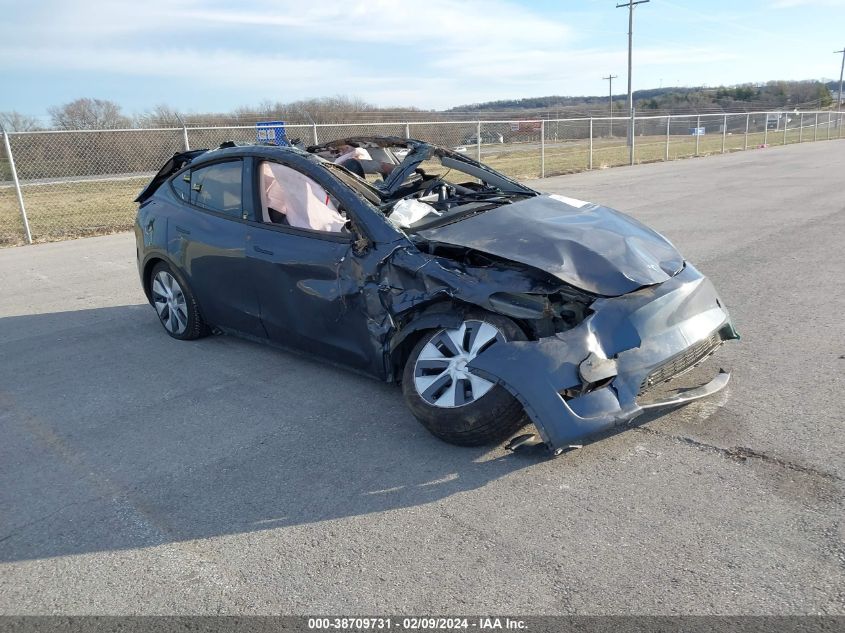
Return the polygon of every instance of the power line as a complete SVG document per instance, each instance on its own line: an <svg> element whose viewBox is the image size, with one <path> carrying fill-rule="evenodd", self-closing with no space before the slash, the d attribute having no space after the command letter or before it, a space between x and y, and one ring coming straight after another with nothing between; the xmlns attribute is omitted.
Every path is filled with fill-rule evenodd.
<svg viewBox="0 0 845 633"><path fill-rule="evenodd" d="M617 4L616 8L628 7L629 11L628 50L628 93L629 113L630 119L628 131L628 144L630 148L630 161L632 165L634 161L634 113L632 83L632 47L633 25L633 14L635 6L649 2L651 0L629 0L624 4Z"/></svg>
<svg viewBox="0 0 845 633"><path fill-rule="evenodd" d="M601 78L604 80L608 80L609 84L609 114L611 118L610 122L609 133L610 138L613 136L612 131L613 104L613 100L612 83L613 79L619 78L615 75L609 75L606 77Z"/></svg>

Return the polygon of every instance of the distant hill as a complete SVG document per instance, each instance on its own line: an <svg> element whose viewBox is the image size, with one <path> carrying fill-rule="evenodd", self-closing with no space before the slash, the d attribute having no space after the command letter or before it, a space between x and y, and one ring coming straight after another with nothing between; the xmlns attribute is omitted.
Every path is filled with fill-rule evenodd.
<svg viewBox="0 0 845 633"><path fill-rule="evenodd" d="M356 97L339 95L288 102L265 102L257 106L244 106L229 112L207 112L181 113L167 104L159 104L152 109L129 118L115 102L84 98L49 108L51 123L44 125L35 118L13 111L0 113L0 121L7 130L19 132L40 129L60 129L136 127L180 127L184 121L187 125L248 126L260 121L285 121L290 125L391 122L397 126L372 128L370 133L404 135L406 123L441 121L510 120L525 119L558 119L608 115L608 96L547 96L500 100L459 106L444 110L425 110L414 107L380 107ZM639 90L634 93L635 105L640 114L653 115L757 111L800 108L804 110L829 108L833 102L831 90L838 90L838 81L812 81L771 81L765 83L715 87L667 87ZM613 96L614 116L625 116L627 112L626 94L617 94ZM85 117L92 106L98 106L100 115L108 114L109 118Z"/></svg>
<svg viewBox="0 0 845 633"><path fill-rule="evenodd" d="M813 80L805 81L772 81L761 84L745 84L733 86L709 87L668 87L634 91L635 107L641 111L645 110L683 112L739 111L788 108L826 108L832 103L831 90L838 82L825 83ZM448 113L482 113L490 111L570 111L599 112L607 109L608 96L545 96L493 101L459 106L444 111ZM627 109L627 94L615 94L613 98L614 108Z"/></svg>

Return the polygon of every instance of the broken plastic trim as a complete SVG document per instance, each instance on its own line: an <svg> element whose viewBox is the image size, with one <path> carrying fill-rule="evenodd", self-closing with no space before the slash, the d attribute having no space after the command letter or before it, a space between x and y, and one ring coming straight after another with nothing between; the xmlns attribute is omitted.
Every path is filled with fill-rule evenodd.
<svg viewBox="0 0 845 633"><path fill-rule="evenodd" d="M632 420L644 411L681 406L700 399L708 397L724 389L730 381L731 374L720 368L719 373L709 382L699 387L649 404L641 405L641 411L630 417L628 421ZM515 451L526 447L543 445L555 456L560 455L565 448L581 448L583 444L571 444L566 447L556 447L548 445L533 433L521 435L511 439L504 447L508 450Z"/></svg>
<svg viewBox="0 0 845 633"><path fill-rule="evenodd" d="M719 373L709 382L697 388L651 403L640 405L643 411L675 406L684 404L707 397L725 388L729 382L731 377L730 373L720 367Z"/></svg>
<svg viewBox="0 0 845 633"><path fill-rule="evenodd" d="M142 203L153 195L158 188L173 174L202 154L208 151L208 149L200 149L183 152L177 152L166 162L149 183L138 195L134 201L138 203Z"/></svg>

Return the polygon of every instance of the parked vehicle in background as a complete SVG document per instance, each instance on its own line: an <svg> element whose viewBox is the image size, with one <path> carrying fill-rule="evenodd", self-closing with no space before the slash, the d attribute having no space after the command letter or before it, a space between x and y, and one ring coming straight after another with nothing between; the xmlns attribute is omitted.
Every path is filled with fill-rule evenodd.
<svg viewBox="0 0 845 633"><path fill-rule="evenodd" d="M776 130L780 129L781 123L782 120L786 120L786 113L775 112L777 113L768 113L766 116L766 128L769 130Z"/></svg>
<svg viewBox="0 0 845 633"><path fill-rule="evenodd" d="M488 131L482 131L480 138L482 144L500 144L504 143L504 136L500 133ZM473 134L465 137L462 144L469 145L473 145L478 143L479 138L478 134Z"/></svg>

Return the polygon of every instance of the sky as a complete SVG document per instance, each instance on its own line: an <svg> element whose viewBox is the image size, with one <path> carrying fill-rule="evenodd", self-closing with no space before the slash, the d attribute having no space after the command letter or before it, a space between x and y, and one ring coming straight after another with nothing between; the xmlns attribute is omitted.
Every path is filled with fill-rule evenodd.
<svg viewBox="0 0 845 633"><path fill-rule="evenodd" d="M343 0L252 0L245 2L210 0L150 0L125 2L85 0L0 0L0 111L12 110L46 119L48 107L83 97L110 99L122 105L126 114L142 113L163 102L184 112L224 112L236 107L336 95L354 96L380 106L411 106L438 109L491 100L551 95L603 95L608 91L603 76L615 74L614 94L627 91L627 10L615 8L616 0ZM667 86L727 85L781 79L838 79L840 59L832 52L845 46L845 0L654 0L635 9L633 89Z"/></svg>

